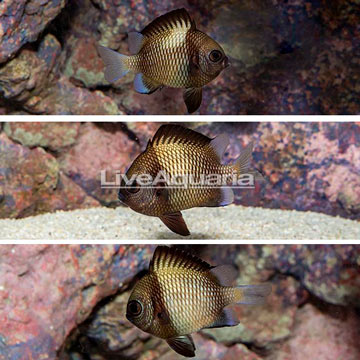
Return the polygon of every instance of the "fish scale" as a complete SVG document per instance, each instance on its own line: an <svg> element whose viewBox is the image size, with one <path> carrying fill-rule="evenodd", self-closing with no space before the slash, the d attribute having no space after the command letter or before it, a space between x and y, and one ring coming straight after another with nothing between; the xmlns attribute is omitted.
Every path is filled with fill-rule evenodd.
<svg viewBox="0 0 360 360"><path fill-rule="evenodd" d="M222 308L234 301L234 290L230 287L223 287L210 280L206 275L199 272L189 270L175 271L170 268L159 272L150 281L150 288L159 282L161 285L154 293L156 300L168 309L171 322L170 326L164 327L159 324L153 330L155 335L162 338L167 338L176 335L187 334L199 330L204 327L209 326L214 322Z"/></svg>
<svg viewBox="0 0 360 360"><path fill-rule="evenodd" d="M185 148L178 144L173 144L156 147L155 155L159 161L161 168L166 172L170 174L177 174L179 175L192 174L196 175L201 174L233 174L234 170L232 167L219 164L215 159L208 158L204 152L200 147L190 144ZM198 187L187 189L169 189L169 203L165 205L159 204L158 212L169 212L181 210L192 207L201 205L211 197L214 189Z"/></svg>

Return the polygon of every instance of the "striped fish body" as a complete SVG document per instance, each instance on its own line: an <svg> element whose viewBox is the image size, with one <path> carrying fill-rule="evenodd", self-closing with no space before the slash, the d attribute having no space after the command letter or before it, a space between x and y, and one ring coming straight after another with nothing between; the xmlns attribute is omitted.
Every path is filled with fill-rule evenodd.
<svg viewBox="0 0 360 360"><path fill-rule="evenodd" d="M106 66L105 77L110 83L116 81L129 71L136 73L134 84L135 90L140 93L149 94L165 86L180 88L185 88L184 99L189 112L193 112L200 106L202 98L202 87L218 76L223 69L228 66L228 60L219 44L210 37L197 29L194 23L185 9L179 9L159 17L143 29L141 33L135 32L129 33L129 45L131 56L120 54L101 46L97 47Z"/></svg>
<svg viewBox="0 0 360 360"><path fill-rule="evenodd" d="M150 165L150 172L154 177L160 170L171 175L192 175L195 182L199 182L201 174L205 176L210 174L229 175L236 175L237 171L236 167L229 165L222 165L218 157L210 146L204 146L198 143L191 143L185 144L173 142L175 143L160 144L150 149L144 158L146 162ZM186 188L182 186L176 187L170 187L167 192L167 202L160 201L155 203L153 207L149 208L148 216L160 216L164 214L180 211L195 207L206 206L215 206L226 205L224 195L218 188L213 188L188 184L190 185ZM228 199L232 199L231 189L227 189L230 194Z"/></svg>
<svg viewBox="0 0 360 360"><path fill-rule="evenodd" d="M159 217L171 230L182 235L189 233L181 214L182 210L194 207L207 207L225 206L231 204L234 199L233 190L228 186L205 184L206 179L214 177L229 179L248 172L251 159L252 144L248 145L234 164L230 165L221 165L221 158L229 142L228 136L224 135L211 139L195 131L176 125L163 125L159 129L152 140L148 143L146 150L136 158L126 174L128 180L141 174L149 174L155 181L160 173L169 177L159 179L164 184L156 184L151 188L138 185L135 180L128 186L123 186L119 192L119 199L136 211L146 215ZM183 184L179 184L177 179L186 180Z"/></svg>
<svg viewBox="0 0 360 360"><path fill-rule="evenodd" d="M190 63L191 57L196 54L201 43L209 39L207 35L197 30L193 30L188 26L172 29L153 35L152 39L146 42L138 54L128 58L129 66L134 72L144 74L147 78L155 80L156 83L166 86L177 88L189 88L193 87L200 88L212 80L213 76L207 74L202 72L197 73L191 72Z"/></svg>
<svg viewBox="0 0 360 360"><path fill-rule="evenodd" d="M177 249L159 246L155 251L148 273L137 283L130 296L127 307L127 318L134 324L144 331L166 340L173 349L182 355L191 357L195 355L195 346L190 334L204 328L228 326L234 326L239 323L234 312L230 308L223 309L232 303L255 304L263 303L264 298L269 294L271 288L268 284L256 285L246 285L237 287L231 286L237 276L234 268L228 265L213 267L200 259Z"/></svg>
<svg viewBox="0 0 360 360"><path fill-rule="evenodd" d="M144 215L157 216L173 231L182 235L188 235L189 233L180 211L196 207L208 206L213 207L230 205L234 199L234 193L229 186L216 185L211 186L203 181L212 177L216 177L229 179L248 172L251 159L252 143L248 145L234 164L230 165L221 165L221 158L229 142L228 136L224 135L211 139L195 131L176 125L162 125L148 144L145 151L136 158L126 173L128 180L142 174L148 174L154 179L164 183L156 184L151 188L140 186L135 180L128 186L122 186L119 192L119 199L134 210ZM177 179L186 179L189 183L178 184ZM157 179L157 175L161 173L163 177Z"/></svg>
<svg viewBox="0 0 360 360"><path fill-rule="evenodd" d="M189 334L209 326L214 323L222 311L224 307L234 302L235 296L235 288L231 287L224 287L215 282L213 277L207 272L198 271L189 269L179 269L170 268L160 270L147 276L139 282L139 290L143 292L148 292L151 288L151 296L156 304L160 304L161 308L166 309L168 321L163 323L160 321L153 322L147 331L155 336L166 339L181 335Z"/></svg>

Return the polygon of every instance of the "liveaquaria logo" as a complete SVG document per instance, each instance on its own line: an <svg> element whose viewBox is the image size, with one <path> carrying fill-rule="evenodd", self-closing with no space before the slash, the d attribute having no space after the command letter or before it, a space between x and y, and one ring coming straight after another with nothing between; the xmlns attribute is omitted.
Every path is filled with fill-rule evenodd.
<svg viewBox="0 0 360 360"><path fill-rule="evenodd" d="M115 171L110 177L106 170L101 170L101 188L109 189L110 188L126 188L135 184L141 187L154 187L166 184L166 188L181 188L200 187L204 188L209 187L228 187L246 189L251 189L255 187L255 175L251 173L247 173L239 175L235 174L174 174L170 174L165 171L161 170L154 176L150 174L133 174L129 177L119 171Z"/></svg>

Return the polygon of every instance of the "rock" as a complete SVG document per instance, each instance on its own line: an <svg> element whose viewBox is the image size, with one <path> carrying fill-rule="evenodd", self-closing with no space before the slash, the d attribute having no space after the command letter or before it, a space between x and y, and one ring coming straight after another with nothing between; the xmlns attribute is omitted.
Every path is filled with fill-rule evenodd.
<svg viewBox="0 0 360 360"><path fill-rule="evenodd" d="M359 359L360 351L358 344L358 339L360 335L360 317L352 310L339 307L326 312L321 311L310 304L306 304L303 308L299 309L296 318L296 324L292 336L270 359L284 360L291 359L297 360L309 358L323 360L341 359L354 360Z"/></svg>
<svg viewBox="0 0 360 360"><path fill-rule="evenodd" d="M305 211L309 210L356 219L360 218L359 206L360 202L360 146L360 125L353 123L316 123L270 123L248 124L236 123L200 124L194 128L212 137L222 133L227 133L230 138L230 144L224 156L224 161L233 162L239 155L243 147L247 145L251 139L255 141L253 156L254 160L253 165L265 176L265 182L259 183L254 190L235 190L235 203L240 203L244 205L295 209Z"/></svg>
<svg viewBox="0 0 360 360"><path fill-rule="evenodd" d="M134 247L114 245L101 246L67 245L62 246L46 245L35 245L31 246L19 245L5 245L0 248L0 297L1 301L0 316L2 320L0 324L0 336L2 340L0 347L0 357L24 359L30 357L34 359L46 358L55 360L60 349L66 337L82 322L88 317L97 303L104 298L111 295L124 288L136 273L142 270L148 263L153 250L152 246L138 246Z"/></svg>
<svg viewBox="0 0 360 360"><path fill-rule="evenodd" d="M298 279L303 286L311 293L324 301L334 304L346 306L359 306L360 285L360 248L356 245L311 245L271 246L248 246L247 251L243 251L239 252L235 261L238 267L243 282L248 283L253 280L258 281L271 274L275 271L291 275Z"/></svg>
<svg viewBox="0 0 360 360"><path fill-rule="evenodd" d="M120 123L118 124L94 124L88 123L81 127L80 135L76 144L60 158L60 165L62 170L75 182L85 190L88 195L90 195L102 203L108 205L119 205L117 194L119 185L116 185L116 173L124 173L129 166L132 160L139 152L139 145L135 142L130 140L123 130L126 131L126 127ZM115 187L109 189L101 188L101 171L106 170L106 181L114 183Z"/></svg>
<svg viewBox="0 0 360 360"><path fill-rule="evenodd" d="M62 76L52 88L46 90L44 97L36 97L32 99L33 110L39 113L50 114L73 115L89 114L94 115L100 115L104 114L113 115L117 115L123 113L112 99L99 90L93 91L73 85L68 78Z"/></svg>
<svg viewBox="0 0 360 360"><path fill-rule="evenodd" d="M12 140L16 141L25 146L30 147L35 147L39 146L44 148L48 148L53 151L58 151L63 148L74 144L79 132L80 123L53 122L22 122L18 123L14 122L6 123L5 122L4 131Z"/></svg>
<svg viewBox="0 0 360 360"><path fill-rule="evenodd" d="M285 247L282 249L278 247L278 253L273 260L281 272L292 274L301 281L308 291L329 303L346 306L359 306L360 302L360 248L356 245L345 245L311 246L303 247L294 245L292 249Z"/></svg>
<svg viewBox="0 0 360 360"><path fill-rule="evenodd" d="M65 75L70 78L71 78L80 83L87 88L93 88L99 86L109 85L108 84L104 77L104 70L105 68L103 62L97 52L96 48L97 40L93 38L82 38L78 39L74 39L73 51L67 61L65 71Z"/></svg>
<svg viewBox="0 0 360 360"><path fill-rule="evenodd" d="M240 359L245 360L261 360L262 358L255 353L249 350L245 345L241 344L237 344L233 346L229 348L229 349L225 355L222 359L225 360L236 360Z"/></svg>
<svg viewBox="0 0 360 360"><path fill-rule="evenodd" d="M20 104L27 112L38 114L75 114L79 115L88 113L93 115L108 114L114 115L123 113L118 107L114 100L106 95L100 90L91 91L87 89L78 87L71 83L69 79L65 76L58 77L57 73L61 64L61 46L57 39L52 35L48 34L41 43L37 50L25 49L21 50L17 57L5 64L0 70L0 76L2 80L0 83L0 91L5 100L5 105L9 110L13 103ZM91 57L86 57L91 61Z"/></svg>
<svg viewBox="0 0 360 360"><path fill-rule="evenodd" d="M120 357L130 357L139 356L143 350L144 342L149 343L151 335L143 332L128 321L125 316L127 303L130 295L130 290L118 295L98 310L88 319L83 331L81 331L85 336L78 340L86 347L90 347L88 353L107 353L111 352ZM156 341L158 344L160 341Z"/></svg>
<svg viewBox="0 0 360 360"><path fill-rule="evenodd" d="M41 148L29 149L13 142L8 138L5 133L0 133L0 167L1 171L0 184L1 199L0 204L0 218L9 218L22 217L52 211L63 209L69 210L79 207L97 206L98 202L92 198L88 197L84 191L60 171L59 165L54 157Z"/></svg>
<svg viewBox="0 0 360 360"><path fill-rule="evenodd" d="M18 56L0 68L0 76L2 80L0 83L0 92L2 92L5 99L22 103L26 110L33 110L35 99L39 97L41 90L49 85L52 76L50 74L54 67L61 50L60 44L53 35L48 34L41 43L37 51L26 49L21 50Z"/></svg>
<svg viewBox="0 0 360 360"><path fill-rule="evenodd" d="M26 43L35 41L48 24L57 16L65 5L66 1L62 0L49 1L47 0L3 0L0 5L0 64L6 61L10 58Z"/></svg>

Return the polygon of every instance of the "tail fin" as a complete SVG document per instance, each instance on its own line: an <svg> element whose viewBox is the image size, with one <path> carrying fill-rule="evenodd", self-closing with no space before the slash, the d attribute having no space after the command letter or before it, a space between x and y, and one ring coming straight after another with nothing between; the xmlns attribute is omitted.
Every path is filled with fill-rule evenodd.
<svg viewBox="0 0 360 360"><path fill-rule="evenodd" d="M260 172L255 169L250 169L251 160L252 160L253 145L254 145L253 141L251 141L242 151L239 157L236 161L233 166L238 175L248 174L252 174L255 178L255 180L264 180L263 176L260 173Z"/></svg>
<svg viewBox="0 0 360 360"><path fill-rule="evenodd" d="M264 303L266 298L271 292L271 283L263 283L265 284L251 285L243 285L235 287L235 302L239 304L255 305L259 305Z"/></svg>
<svg viewBox="0 0 360 360"><path fill-rule="evenodd" d="M128 73L130 69L129 68L127 62L128 56L119 53L115 51L105 47L99 45L97 48L100 55L106 67L105 72L105 79L109 82L114 82L116 81Z"/></svg>

